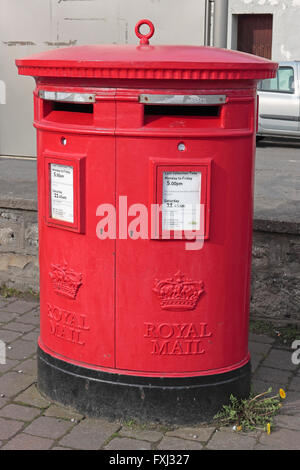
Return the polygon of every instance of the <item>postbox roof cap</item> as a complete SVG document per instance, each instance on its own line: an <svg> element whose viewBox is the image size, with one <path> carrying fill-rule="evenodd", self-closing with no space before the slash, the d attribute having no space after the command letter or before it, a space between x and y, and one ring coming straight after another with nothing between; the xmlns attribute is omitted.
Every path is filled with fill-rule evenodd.
<svg viewBox="0 0 300 470"><path fill-rule="evenodd" d="M140 40L140 45L90 45L61 48L36 54L16 61L20 74L38 77L66 77L120 79L156 79L221 80L263 79L274 77L277 68L277 64L269 60L250 54L231 50L200 46L149 45L149 39L154 32L154 27L149 20L141 20L136 26L136 32ZM150 26L150 33L146 35L139 34L139 28L144 22Z"/></svg>

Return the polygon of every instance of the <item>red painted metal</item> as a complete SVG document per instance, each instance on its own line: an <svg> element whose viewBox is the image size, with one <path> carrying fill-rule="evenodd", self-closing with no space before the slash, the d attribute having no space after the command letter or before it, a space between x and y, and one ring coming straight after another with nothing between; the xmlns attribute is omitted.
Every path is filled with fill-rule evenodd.
<svg viewBox="0 0 300 470"><path fill-rule="evenodd" d="M16 61L20 74L34 76L36 80L34 124L37 130L41 317L40 348L54 357L92 369L142 376L186 377L216 374L237 369L249 361L248 336L256 112L256 80L275 76L276 65L264 59L242 53L211 48L182 46L139 46L82 46L49 51ZM198 250L186 250L186 240L172 236L170 240L139 237L139 228L132 223L137 215L136 203L150 209L151 203L161 203L163 171L201 173L200 203L204 205L205 228L203 248ZM219 105L218 113L193 115L185 111L180 115L162 111L151 114L151 109L140 101L141 94L178 95L226 95L226 101ZM51 164L63 165L73 177L73 196L65 190L73 202L73 218L68 221L54 219L51 209ZM55 106L55 102L39 97L40 90L67 93L92 93L96 98L88 112L79 106ZM116 239L102 239L99 223L104 215L99 207L102 203L116 207ZM119 220L119 214L128 207L128 221ZM184 143L183 153L177 146Z"/></svg>
<svg viewBox="0 0 300 470"><path fill-rule="evenodd" d="M41 77L79 77L87 80L86 85L91 84L93 78L130 80L133 88L135 84L132 80L193 80L195 86L195 80L229 80L260 79L273 77L274 63L250 54L240 52L209 47L191 46L154 46L144 47L132 45L86 45L57 49L35 54L24 59L15 60L20 74ZM70 80L62 80L65 85L70 84Z"/></svg>

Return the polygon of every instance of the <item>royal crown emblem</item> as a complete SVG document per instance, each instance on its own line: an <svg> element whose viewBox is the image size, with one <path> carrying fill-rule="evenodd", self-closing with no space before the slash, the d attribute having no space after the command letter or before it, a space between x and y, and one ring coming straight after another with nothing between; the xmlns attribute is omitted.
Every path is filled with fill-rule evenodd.
<svg viewBox="0 0 300 470"><path fill-rule="evenodd" d="M155 286L153 290L155 291L160 299L160 305L162 309L171 310L191 310L196 308L199 299L204 290L204 283L201 281L196 281L186 278L186 276L179 271L172 278L168 278L164 280L155 280Z"/></svg>
<svg viewBox="0 0 300 470"><path fill-rule="evenodd" d="M64 265L51 264L51 270L49 274L52 280L53 289L57 294L65 296L72 299L75 299L78 291L82 283L82 274L76 272L72 269L67 267L69 266L65 261Z"/></svg>

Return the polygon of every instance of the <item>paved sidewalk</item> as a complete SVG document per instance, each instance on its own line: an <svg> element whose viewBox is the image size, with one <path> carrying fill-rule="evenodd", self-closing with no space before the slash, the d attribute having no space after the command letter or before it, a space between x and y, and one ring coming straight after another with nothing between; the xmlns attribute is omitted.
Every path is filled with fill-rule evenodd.
<svg viewBox="0 0 300 470"><path fill-rule="evenodd" d="M219 450L300 449L300 366L292 365L291 356L293 351L288 344L284 347L276 345L274 339L264 335L250 334L250 350L252 354L253 386L255 391L262 392L272 386L275 394L280 387L286 390L287 397L276 420L275 430L269 435L261 431L245 433L236 432L231 428L217 428L215 424L201 425L189 428L183 427L167 427L135 426L131 423L112 422L105 419L90 419L50 401L41 396L36 387L36 347L39 329L39 305L35 302L11 298L7 299L0 298L0 339L6 343L6 364L0 364L0 450L23 450L71 449L96 450L200 450L204 449Z"/></svg>

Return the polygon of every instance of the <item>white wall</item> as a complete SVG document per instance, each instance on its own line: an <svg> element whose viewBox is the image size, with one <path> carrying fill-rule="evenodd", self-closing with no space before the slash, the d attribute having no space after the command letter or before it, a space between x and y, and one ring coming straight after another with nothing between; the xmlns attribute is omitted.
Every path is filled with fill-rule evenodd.
<svg viewBox="0 0 300 470"><path fill-rule="evenodd" d="M150 44L183 44L202 45L204 40L204 12L205 0L0 0L0 80L6 84L6 104L0 104L0 155L35 156L35 131L32 126L33 114L32 94L34 87L34 78L18 76L14 59L53 48L83 44L110 43L122 44L127 43L137 44L138 40L135 35L134 28L138 20L148 18L154 23L156 30Z"/></svg>
<svg viewBox="0 0 300 470"><path fill-rule="evenodd" d="M228 48L236 49L236 31L235 18L231 15L244 14L273 14L273 29L272 60L278 61L283 60L293 60L300 59L300 42L299 38L300 18L300 0L229 0L228 35Z"/></svg>
<svg viewBox="0 0 300 470"><path fill-rule="evenodd" d="M54 48L83 44L100 43L114 43L119 44L130 43L137 44L138 41L134 33L134 27L137 21L143 18L151 19L156 27L155 35L151 40L151 44L183 44L202 45L204 41L205 0L0 0L0 94L4 83L6 90L6 105L0 95L0 154L5 155L35 155L35 132L32 126L33 115L32 94L34 87L34 78L18 76L15 59L37 52ZM300 0L229 0L228 33L228 48L236 49L236 26L234 22L234 15L248 13L273 13L273 45L272 56L273 60L300 59L299 27L300 23Z"/></svg>

